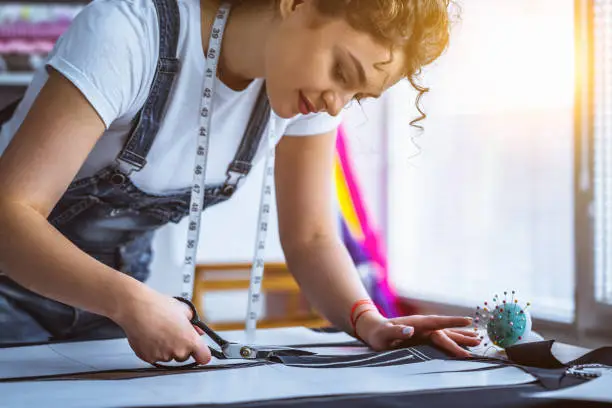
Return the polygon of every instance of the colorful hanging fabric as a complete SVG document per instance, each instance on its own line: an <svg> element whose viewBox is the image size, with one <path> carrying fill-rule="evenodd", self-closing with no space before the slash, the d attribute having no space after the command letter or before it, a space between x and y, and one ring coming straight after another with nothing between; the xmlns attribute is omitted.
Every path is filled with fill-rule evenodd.
<svg viewBox="0 0 612 408"><path fill-rule="evenodd" d="M344 127L340 126L337 137L336 150L336 159L334 175L336 184L336 193L339 206L340 224L344 242L356 266L368 264L374 268L373 285L369 288L370 294L378 307L385 316L390 317L398 316L397 296L389 280L386 250L381 235L375 229L367 210L350 157L350 155L346 141L347 136Z"/></svg>

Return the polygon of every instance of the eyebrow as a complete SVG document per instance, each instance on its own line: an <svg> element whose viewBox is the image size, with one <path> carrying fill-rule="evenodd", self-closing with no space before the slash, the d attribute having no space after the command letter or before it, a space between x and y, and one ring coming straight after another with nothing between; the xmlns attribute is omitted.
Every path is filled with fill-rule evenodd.
<svg viewBox="0 0 612 408"><path fill-rule="evenodd" d="M360 86L366 88L368 84L364 68L360 61L350 52L350 51L346 50L343 52L347 53L354 65L356 69L358 74L359 82ZM368 94L375 98L380 98L381 94L376 95L372 94Z"/></svg>
<svg viewBox="0 0 612 408"><path fill-rule="evenodd" d="M367 83L367 80L364 68L360 61L349 51L346 51L356 68L358 73L359 78L359 82L361 86L366 87Z"/></svg>

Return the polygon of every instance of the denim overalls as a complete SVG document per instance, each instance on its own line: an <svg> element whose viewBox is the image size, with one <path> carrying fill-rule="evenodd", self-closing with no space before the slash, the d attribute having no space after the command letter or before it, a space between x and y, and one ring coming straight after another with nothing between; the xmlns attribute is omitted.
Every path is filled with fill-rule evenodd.
<svg viewBox="0 0 612 408"><path fill-rule="evenodd" d="M142 169L146 164L146 157L156 137L175 76L179 70L179 62L176 58L180 23L179 11L175 0L153 0L157 9L160 31L159 60L149 95L143 107L134 120L134 126L114 164L99 171L93 176L73 181L48 217L49 222L78 247L101 262L144 282L149 274L149 267L152 257L151 242L155 229L171 222L177 223L188 213L191 191L190 186L170 195L153 195L140 190L130 180L130 172ZM6 276L0 275L0 345L15 343L73 339L81 340L120 337L124 335L121 329L109 319L40 296L20 286ZM224 184L206 186L204 208L220 203L230 198L238 186L238 182L248 174L270 116L270 108L264 84L237 152L227 171L228 178ZM197 134L194 134L194 159Z"/></svg>

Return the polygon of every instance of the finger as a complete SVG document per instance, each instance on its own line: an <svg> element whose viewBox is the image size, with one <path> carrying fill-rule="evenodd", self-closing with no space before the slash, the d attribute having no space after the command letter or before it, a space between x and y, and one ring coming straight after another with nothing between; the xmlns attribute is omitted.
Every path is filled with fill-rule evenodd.
<svg viewBox="0 0 612 408"><path fill-rule="evenodd" d="M184 362L188 360L191 356L191 354L189 351L185 350L175 355L174 360L178 362Z"/></svg>
<svg viewBox="0 0 612 408"><path fill-rule="evenodd" d="M414 333L414 328L408 326L396 324L390 322L386 322L376 329L375 335L371 335L369 339L368 344L371 348L377 351L388 350L388 349L397 347L400 343L411 338Z"/></svg>
<svg viewBox="0 0 612 408"><path fill-rule="evenodd" d="M193 343L192 349L190 354L198 364L202 364L203 365L208 363L211 359L211 354L209 349L207 345L201 337L197 336Z"/></svg>
<svg viewBox="0 0 612 408"><path fill-rule="evenodd" d="M172 361L173 357L169 354L162 354L153 360L155 361L153 362L168 362Z"/></svg>
<svg viewBox="0 0 612 408"><path fill-rule="evenodd" d="M468 317L448 316L427 316L419 321L419 327L416 329L431 330L440 330L450 328L463 327L468 326L472 324L472 318Z"/></svg>
<svg viewBox="0 0 612 408"><path fill-rule="evenodd" d="M414 328L410 326L397 324L390 324L382 330L381 335L385 342L390 345L396 340L404 340L408 339L412 337L414 333Z"/></svg>
<svg viewBox="0 0 612 408"><path fill-rule="evenodd" d="M433 343L457 357L468 357L472 355L469 351L465 350L458 345L451 339L447 335L444 331L436 331L429 337Z"/></svg>
<svg viewBox="0 0 612 408"><path fill-rule="evenodd" d="M195 329L197 333L201 336L205 334L203 330L197 326L194 326Z"/></svg>
<svg viewBox="0 0 612 408"><path fill-rule="evenodd" d="M449 338L450 338L458 344L462 345L471 346L472 346L480 344L481 340L480 338L476 337L467 336L460 333L454 332L449 330L445 330L445 332Z"/></svg>
<svg viewBox="0 0 612 408"><path fill-rule="evenodd" d="M143 361L150 364L153 364L157 361L151 356L146 354L146 353L139 351L135 351L135 353L139 359L140 358Z"/></svg>
<svg viewBox="0 0 612 408"><path fill-rule="evenodd" d="M151 353L147 353L142 347L139 347L139 343L135 342L133 338L128 338L128 343L135 354L138 358L147 363L151 364L155 362L153 357Z"/></svg>
<svg viewBox="0 0 612 408"><path fill-rule="evenodd" d="M403 341L398 339L391 342L390 347L394 349L400 347Z"/></svg>
<svg viewBox="0 0 612 408"><path fill-rule="evenodd" d="M479 337L479 333L473 330L457 329L449 329L445 330L448 332L449 331L460 334L466 336L471 337L475 337L473 338Z"/></svg>
<svg viewBox="0 0 612 408"><path fill-rule="evenodd" d="M190 307L190 306L185 303L173 298L172 300L177 304L181 307L182 311L186 317L190 320L192 319L193 315L193 313Z"/></svg>
<svg viewBox="0 0 612 408"><path fill-rule="evenodd" d="M481 342L480 338L476 338L467 336L450 330L446 330L445 332L448 337L456 343L460 345L473 347L478 346Z"/></svg>

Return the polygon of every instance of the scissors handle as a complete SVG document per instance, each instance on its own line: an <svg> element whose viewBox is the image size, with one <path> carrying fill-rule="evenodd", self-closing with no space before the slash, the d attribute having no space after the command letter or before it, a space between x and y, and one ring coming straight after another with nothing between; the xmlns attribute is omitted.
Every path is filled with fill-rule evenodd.
<svg viewBox="0 0 612 408"><path fill-rule="evenodd" d="M209 346L210 354L218 359L236 359L273 361L274 358L289 356L307 356L317 354L312 352L286 347L274 347L248 346L237 343L231 343L221 337L213 330L200 320L197 310L192 302L182 297L174 297L179 301L189 306L192 312L190 323L199 328L215 342L221 349L221 351ZM152 363L155 367L169 369L183 369L197 367L198 363L191 363L183 365L173 366L169 366L156 363Z"/></svg>
<svg viewBox="0 0 612 408"><path fill-rule="evenodd" d="M204 331L211 339L221 347L229 343L223 339L205 324L200 319L196 307L192 302L185 298L176 296L175 299L187 305L191 309L192 315L190 323ZM191 363L180 365L167 365L156 363L152 363L152 365L158 368L169 369L183 369L192 368L198 366L198 363ZM209 346L208 345L211 355L218 359L227 359L228 357L223 352Z"/></svg>
<svg viewBox="0 0 612 408"><path fill-rule="evenodd" d="M176 297L174 298L180 301L189 306L192 312L192 317L190 323L204 331L213 341L221 347L225 346L229 342L222 338L214 331L204 323L200 319L196 308L192 302L182 297ZM216 354L215 357L220 358Z"/></svg>

